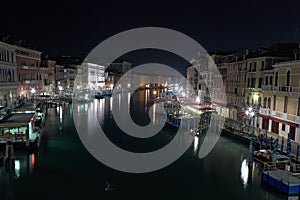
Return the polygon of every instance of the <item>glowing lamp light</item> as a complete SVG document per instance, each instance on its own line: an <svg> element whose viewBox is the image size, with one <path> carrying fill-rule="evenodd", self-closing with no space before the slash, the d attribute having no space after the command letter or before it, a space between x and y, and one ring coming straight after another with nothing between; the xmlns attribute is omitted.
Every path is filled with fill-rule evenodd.
<svg viewBox="0 0 300 200"><path fill-rule="evenodd" d="M36 93L36 92L35 88L32 88L31 91L32 94Z"/></svg>
<svg viewBox="0 0 300 200"><path fill-rule="evenodd" d="M196 98L196 102L199 103L200 103L200 97L198 95Z"/></svg>
<svg viewBox="0 0 300 200"><path fill-rule="evenodd" d="M255 113L254 112L252 107L249 107L248 110L245 111L245 114L248 116L253 117Z"/></svg>
<svg viewBox="0 0 300 200"><path fill-rule="evenodd" d="M254 94L253 97L255 101L258 101L259 96L256 94Z"/></svg>

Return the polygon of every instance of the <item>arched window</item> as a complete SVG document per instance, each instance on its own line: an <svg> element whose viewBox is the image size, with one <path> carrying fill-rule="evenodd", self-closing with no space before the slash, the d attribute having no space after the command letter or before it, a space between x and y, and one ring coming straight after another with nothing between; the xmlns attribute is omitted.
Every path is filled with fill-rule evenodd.
<svg viewBox="0 0 300 200"><path fill-rule="evenodd" d="M275 86L278 86L278 72L276 72L275 75Z"/></svg>
<svg viewBox="0 0 300 200"><path fill-rule="evenodd" d="M271 97L269 97L268 100L267 107L270 108L271 106Z"/></svg>
<svg viewBox="0 0 300 200"><path fill-rule="evenodd" d="M266 76L265 79L265 85L268 85L268 76Z"/></svg>
<svg viewBox="0 0 300 200"><path fill-rule="evenodd" d="M267 99L268 98L264 97L263 104L263 108L266 108L267 106Z"/></svg>
<svg viewBox="0 0 300 200"><path fill-rule="evenodd" d="M269 78L269 84L272 85L273 85L273 77L271 75Z"/></svg>
<svg viewBox="0 0 300 200"><path fill-rule="evenodd" d="M290 69L287 73L286 81L286 85L289 86L290 84Z"/></svg>

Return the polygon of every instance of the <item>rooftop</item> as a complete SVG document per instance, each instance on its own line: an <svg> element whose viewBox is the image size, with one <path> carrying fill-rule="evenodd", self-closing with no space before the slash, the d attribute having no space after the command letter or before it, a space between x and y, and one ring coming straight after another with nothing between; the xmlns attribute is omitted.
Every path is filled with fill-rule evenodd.
<svg viewBox="0 0 300 200"><path fill-rule="evenodd" d="M34 113L18 113L14 114L11 114L5 117L1 120L0 121L0 126L4 125L17 124L27 124L30 120L33 117Z"/></svg>

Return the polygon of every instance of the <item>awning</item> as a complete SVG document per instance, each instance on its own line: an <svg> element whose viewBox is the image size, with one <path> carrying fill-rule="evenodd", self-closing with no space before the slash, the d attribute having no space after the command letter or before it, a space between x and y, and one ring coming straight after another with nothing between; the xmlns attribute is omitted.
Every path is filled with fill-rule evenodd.
<svg viewBox="0 0 300 200"><path fill-rule="evenodd" d="M271 120L275 122L281 123L294 127L298 127L299 125L295 123L291 122L276 118L272 117L270 117Z"/></svg>
<svg viewBox="0 0 300 200"><path fill-rule="evenodd" d="M214 108L207 106L195 104L193 104L190 106L201 110L216 110Z"/></svg>

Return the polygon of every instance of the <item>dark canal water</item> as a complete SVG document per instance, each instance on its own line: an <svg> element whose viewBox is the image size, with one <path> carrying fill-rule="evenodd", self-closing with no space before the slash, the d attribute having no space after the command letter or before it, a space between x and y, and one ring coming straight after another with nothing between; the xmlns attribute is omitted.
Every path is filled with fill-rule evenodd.
<svg viewBox="0 0 300 200"><path fill-rule="evenodd" d="M47 121L44 130L41 148L37 151L25 153L17 150L15 165L11 167L0 167L0 200L7 199L127 199L188 199L192 200L201 199L288 199L288 197L279 192L261 184L260 177L261 170L259 165L254 164L253 169L249 170L246 163L249 153L248 145L241 144L231 138L221 136L213 150L204 159L199 159L195 153L201 143L201 136L184 155L170 166L154 172L142 174L132 174L120 172L109 168L98 161L85 149L77 134L72 115L73 111L71 106L66 106L59 108L49 108ZM93 101L100 106L99 119L109 138L123 148L138 152L160 147L174 137L172 131L167 129L159 136L146 144L138 140L133 140L129 137L119 137L118 130L115 126L110 110L111 98ZM144 99L146 91L141 91L133 96L132 100L134 109L132 115L137 124L144 125L150 121L145 114L147 110ZM108 192L104 190L107 185L107 181L114 190Z"/></svg>

